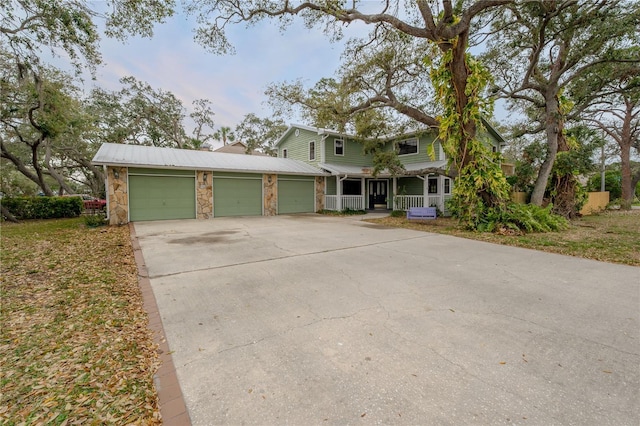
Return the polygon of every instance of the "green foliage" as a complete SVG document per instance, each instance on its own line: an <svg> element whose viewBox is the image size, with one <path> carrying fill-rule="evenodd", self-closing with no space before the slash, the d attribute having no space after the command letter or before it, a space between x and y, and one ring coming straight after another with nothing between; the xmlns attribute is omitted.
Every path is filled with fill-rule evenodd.
<svg viewBox="0 0 640 426"><path fill-rule="evenodd" d="M8 209L17 219L39 219L66 218L77 217L82 213L83 207L83 200L79 197L16 197L14 198L3 198L1 201L2 205Z"/></svg>
<svg viewBox="0 0 640 426"><path fill-rule="evenodd" d="M465 54L465 63L468 73L465 89L467 100L466 104L460 105L460 98L452 82L453 48L443 54L438 65L432 65L431 75L437 99L443 106L443 114L440 118L439 139L450 163L458 172L455 182L451 204L453 213L467 229L476 229L485 221L484 217L493 210L501 210L509 198L510 187L501 169L499 155L491 152L477 137L477 131L469 130L483 128L482 119L483 114L492 112L492 104L489 99L480 95L491 80L491 76L483 66L469 54Z"/></svg>
<svg viewBox="0 0 640 426"><path fill-rule="evenodd" d="M320 214L334 216L343 216L362 215L366 214L366 210L356 210L348 208L347 208L340 211L323 209L324 210L318 210L317 213Z"/></svg>
<svg viewBox="0 0 640 426"><path fill-rule="evenodd" d="M102 213L98 213L96 214L92 214L84 216L84 221L86 226L89 227L96 227L103 226L107 224L106 216Z"/></svg>
<svg viewBox="0 0 640 426"><path fill-rule="evenodd" d="M406 215L406 211L402 210L393 210L390 214L391 217L405 217Z"/></svg>
<svg viewBox="0 0 640 426"><path fill-rule="evenodd" d="M508 203L504 209L491 208L478 224L477 230L481 232L519 233L528 232L547 232L563 230L568 228L568 221L563 217L555 214L551 212L553 206L550 205L545 208L530 204Z"/></svg>
<svg viewBox="0 0 640 426"><path fill-rule="evenodd" d="M611 200L621 199L622 191L621 183L622 179L620 170L605 170L605 190L609 191ZM592 176L587 183L587 190L598 192L601 188L601 172ZM640 182L637 182L635 189L635 195L636 197L640 196Z"/></svg>

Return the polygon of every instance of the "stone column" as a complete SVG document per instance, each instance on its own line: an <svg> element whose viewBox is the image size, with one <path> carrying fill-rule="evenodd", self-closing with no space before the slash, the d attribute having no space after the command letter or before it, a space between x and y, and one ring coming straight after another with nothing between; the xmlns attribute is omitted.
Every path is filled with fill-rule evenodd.
<svg viewBox="0 0 640 426"><path fill-rule="evenodd" d="M208 171L197 171L197 182L196 197L197 219L209 219L213 217L213 197L212 172Z"/></svg>
<svg viewBox="0 0 640 426"><path fill-rule="evenodd" d="M324 197L325 193L325 176L315 176L315 206L316 212L319 211L324 210L325 206L325 201Z"/></svg>
<svg viewBox="0 0 640 426"><path fill-rule="evenodd" d="M273 174L264 174L263 177L264 210L264 216L273 216L277 215L277 175Z"/></svg>
<svg viewBox="0 0 640 426"><path fill-rule="evenodd" d="M108 186L107 191L109 215L109 225L122 225L128 223L128 212L129 208L128 203L128 169L125 167L107 167L107 182Z"/></svg>

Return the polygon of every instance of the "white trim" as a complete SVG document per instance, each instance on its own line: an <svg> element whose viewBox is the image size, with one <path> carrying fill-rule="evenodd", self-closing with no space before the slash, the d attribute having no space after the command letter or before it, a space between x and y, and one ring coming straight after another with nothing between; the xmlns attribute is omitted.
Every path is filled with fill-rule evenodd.
<svg viewBox="0 0 640 426"><path fill-rule="evenodd" d="M346 143L344 138L334 138L334 156L345 156L346 147ZM342 154L338 154L336 151L336 143L337 141L341 141L342 143Z"/></svg>
<svg viewBox="0 0 640 426"><path fill-rule="evenodd" d="M308 155L309 161L316 161L316 142L315 140L311 140L308 144ZM312 150L312 146L313 144L313 148ZM313 153L313 157L312 159L312 155Z"/></svg>
<svg viewBox="0 0 640 426"><path fill-rule="evenodd" d="M398 152L398 156L406 156L415 155L419 154L420 150L420 141L418 137L413 137L405 139L395 142L395 147ZM401 154L399 152L399 144L405 142L411 141L413 140L417 141L416 142L416 152Z"/></svg>

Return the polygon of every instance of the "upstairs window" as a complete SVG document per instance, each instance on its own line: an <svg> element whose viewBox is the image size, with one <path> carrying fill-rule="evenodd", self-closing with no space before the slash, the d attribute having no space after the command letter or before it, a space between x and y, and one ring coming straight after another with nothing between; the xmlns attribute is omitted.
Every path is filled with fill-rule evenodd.
<svg viewBox="0 0 640 426"><path fill-rule="evenodd" d="M340 139L335 139L334 142L334 154L337 156L343 156L344 154L344 141Z"/></svg>
<svg viewBox="0 0 640 426"><path fill-rule="evenodd" d="M309 160L311 161L315 160L315 141L311 141L310 143L309 141Z"/></svg>
<svg viewBox="0 0 640 426"><path fill-rule="evenodd" d="M418 138L413 138L407 140L401 141L397 143L397 149L398 155L403 155L418 154Z"/></svg>
<svg viewBox="0 0 640 426"><path fill-rule="evenodd" d="M287 149L283 149L282 152L282 156L283 158L287 158L288 156L288 151Z"/></svg>

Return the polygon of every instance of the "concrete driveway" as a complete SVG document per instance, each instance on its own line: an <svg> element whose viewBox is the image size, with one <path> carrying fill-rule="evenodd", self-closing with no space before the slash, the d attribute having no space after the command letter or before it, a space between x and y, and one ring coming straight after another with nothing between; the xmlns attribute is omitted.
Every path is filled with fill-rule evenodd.
<svg viewBox="0 0 640 426"><path fill-rule="evenodd" d="M303 215L289 216L135 223L136 229L191 420L196 425L232 424L283 425L407 424L638 425L640 421L640 269L408 230L387 228L348 218Z"/></svg>

